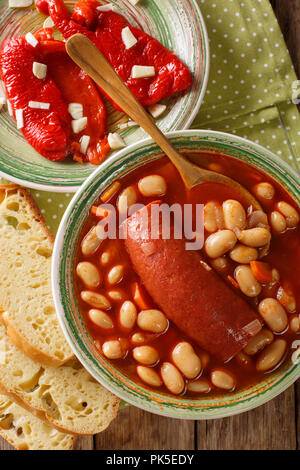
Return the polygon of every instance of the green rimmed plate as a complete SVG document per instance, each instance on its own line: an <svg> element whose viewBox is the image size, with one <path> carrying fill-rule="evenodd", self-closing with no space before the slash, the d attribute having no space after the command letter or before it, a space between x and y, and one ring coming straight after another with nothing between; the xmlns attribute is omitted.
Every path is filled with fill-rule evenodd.
<svg viewBox="0 0 300 470"><path fill-rule="evenodd" d="M195 0L144 0L134 7L128 0L112 0L131 23L138 26L155 37L167 47L172 50L186 63L193 74L194 79L191 89L185 94L165 100L167 111L157 123L164 132L188 128L199 110L207 85L209 69L209 48L205 24L200 11ZM21 132L17 130L13 119L5 108L0 114L0 175L28 187L58 192L74 192L95 169L93 165L82 165L73 161L52 162L39 155L27 142L23 137ZM0 43L6 38L16 35L22 35L29 31L35 32L42 27L45 16L41 14L34 8L18 10L7 8L8 0L0 0ZM114 132L120 124L127 121L124 115L114 110L112 106L108 103L108 130ZM127 144L131 144L146 137L145 131L137 127L120 131ZM71 7L77 2L68 0L67 5Z"/></svg>
<svg viewBox="0 0 300 470"><path fill-rule="evenodd" d="M62 220L55 243L52 270L52 286L55 304L63 330L75 354L85 367L100 383L127 402L151 412L174 418L193 419L211 419L234 415L259 406L273 398L283 391L300 377L300 364L286 363L284 367L272 374L266 375L264 380L252 386L231 394L191 400L180 397L169 397L164 394L149 390L137 384L119 371L108 361L97 352L79 311L74 291L73 276L73 268L76 248L79 236L91 206L97 199L102 191L117 178L122 176L145 163L159 158L162 153L153 140L147 139L125 149L92 174L73 198ZM300 206L300 197L299 176L283 161L267 150L244 139L219 132L190 130L170 133L169 137L177 149L193 155L200 151L212 151L228 155L250 164L268 174L286 189Z"/></svg>

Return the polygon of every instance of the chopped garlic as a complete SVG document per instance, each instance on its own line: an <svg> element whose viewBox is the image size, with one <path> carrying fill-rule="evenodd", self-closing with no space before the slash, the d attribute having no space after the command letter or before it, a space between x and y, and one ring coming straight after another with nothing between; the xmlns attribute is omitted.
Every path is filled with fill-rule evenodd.
<svg viewBox="0 0 300 470"><path fill-rule="evenodd" d="M138 124L134 121L128 121L128 122L121 124L117 127L120 129L126 129L126 128L138 126Z"/></svg>
<svg viewBox="0 0 300 470"><path fill-rule="evenodd" d="M79 133L80 132L84 129L86 128L87 124L87 117L81 117L83 118L75 119L72 122L72 129L75 134Z"/></svg>
<svg viewBox="0 0 300 470"><path fill-rule="evenodd" d="M55 26L53 21L51 17L50 16L46 18L43 24L43 28L53 28Z"/></svg>
<svg viewBox="0 0 300 470"><path fill-rule="evenodd" d="M116 9L114 5L110 3L103 5L97 7L96 9L99 11L105 12L110 11L115 11Z"/></svg>
<svg viewBox="0 0 300 470"><path fill-rule="evenodd" d="M135 79L140 78L145 78L155 76L155 68L152 66L146 66L134 65L132 68L131 76Z"/></svg>
<svg viewBox="0 0 300 470"><path fill-rule="evenodd" d="M25 37L26 40L31 46L36 47L36 46L38 43L38 41L33 34L29 32L29 33L26 34Z"/></svg>
<svg viewBox="0 0 300 470"><path fill-rule="evenodd" d="M121 34L123 43L124 43L126 49L130 49L132 47L138 42L128 26L124 28L123 27Z"/></svg>
<svg viewBox="0 0 300 470"><path fill-rule="evenodd" d="M154 118L158 118L160 115L164 113L167 107L165 106L167 105L157 103L157 104L152 105L148 107L148 110L150 113Z"/></svg>
<svg viewBox="0 0 300 470"><path fill-rule="evenodd" d="M117 133L109 133L108 136L108 142L110 146L113 150L122 148L126 146L125 142L124 141L121 136Z"/></svg>
<svg viewBox="0 0 300 470"><path fill-rule="evenodd" d="M42 63L37 62L33 62L33 74L39 79L45 79L47 72L47 65Z"/></svg>
<svg viewBox="0 0 300 470"><path fill-rule="evenodd" d="M10 116L13 116L13 111L12 106L9 100L7 100L7 109Z"/></svg>
<svg viewBox="0 0 300 470"><path fill-rule="evenodd" d="M17 128L20 129L24 127L23 110L24 109L16 109L15 113L16 117Z"/></svg>
<svg viewBox="0 0 300 470"><path fill-rule="evenodd" d="M129 0L131 4L135 5L140 2L138 1L140 0Z"/></svg>
<svg viewBox="0 0 300 470"><path fill-rule="evenodd" d="M9 8L25 8L31 6L33 2L33 0L9 0Z"/></svg>
<svg viewBox="0 0 300 470"><path fill-rule="evenodd" d="M80 103L69 103L68 107L68 111L70 115L71 115L73 119L79 119L83 118L83 105Z"/></svg>
<svg viewBox="0 0 300 470"><path fill-rule="evenodd" d="M49 110L50 106L50 103L42 102L33 101L29 101L28 106L31 108L40 109Z"/></svg>
<svg viewBox="0 0 300 470"><path fill-rule="evenodd" d="M90 141L90 136L87 135L83 135L80 139L79 141L81 145L80 146L80 151L82 154L86 154Z"/></svg>

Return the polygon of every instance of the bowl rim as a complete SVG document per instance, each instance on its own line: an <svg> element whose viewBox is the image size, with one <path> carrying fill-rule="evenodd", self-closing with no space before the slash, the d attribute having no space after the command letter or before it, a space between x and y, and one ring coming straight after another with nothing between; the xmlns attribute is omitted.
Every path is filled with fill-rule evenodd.
<svg viewBox="0 0 300 470"><path fill-rule="evenodd" d="M52 262L52 273L51 277L53 298L61 327L72 350L77 358L93 377L107 389L127 402L146 411L167 417L179 419L188 419L197 420L216 419L246 412L264 404L277 396L294 383L300 376L300 364L296 364L283 372L282 376L269 387L247 398L238 399L235 403L228 405L224 404L217 408L206 406L205 411L189 409L171 409L158 404L144 397L138 392L138 402L118 385L114 384L110 378L105 377L101 371L97 375L90 365L88 359L79 346L77 341L73 341L69 324L61 301L60 272L59 268L64 241L67 222L81 196L89 186L100 178L99 174L105 175L106 167L110 167L115 163L120 162L125 155L129 154L143 146L154 143L150 137L141 141L134 143L117 153L112 160L104 163L104 168L98 168L89 176L80 189L73 197L63 217L59 227L54 246ZM295 170L273 153L261 146L239 136L216 131L198 130L172 131L166 134L170 138L182 137L187 139L193 136L199 139L204 136L213 139L209 142L216 142L219 138L226 142L228 138L238 144L242 144L268 156L273 161L279 163L284 172L297 180L299 176ZM180 402L180 397L174 397L173 402Z"/></svg>
<svg viewBox="0 0 300 470"><path fill-rule="evenodd" d="M182 129L184 130L189 128L199 111L205 95L208 83L210 71L210 66L211 62L210 57L210 47L207 27L199 5L198 5L197 0L187 0L195 11L195 17L199 19L197 22L201 31L201 38L203 46L203 61L204 65L201 83L201 88L198 92L197 98L192 111L186 119L184 123L180 124L180 128L174 130L169 132L175 132ZM21 185L27 188L41 191L45 191L57 193L74 193L79 190L83 183L77 184L72 184L68 185L68 183L61 185L54 183L40 183L20 177L12 172L12 174L4 171L0 169L0 177ZM108 159L114 159L116 154L112 154ZM99 166L103 166L102 162Z"/></svg>

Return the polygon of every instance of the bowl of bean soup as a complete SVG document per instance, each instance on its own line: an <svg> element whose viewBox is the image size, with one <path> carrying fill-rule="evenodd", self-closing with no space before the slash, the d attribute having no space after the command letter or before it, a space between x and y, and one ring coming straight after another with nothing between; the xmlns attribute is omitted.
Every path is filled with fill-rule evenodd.
<svg viewBox="0 0 300 470"><path fill-rule="evenodd" d="M212 131L189 130L167 134L175 147L197 164L230 177L245 187L256 198L257 204L250 204L237 189L215 182L206 182L188 191L176 170L153 141L148 139L125 148L95 171L75 195L64 216L55 242L52 279L54 299L62 327L74 353L94 378L125 401L148 411L170 417L188 419L210 419L228 416L250 410L272 399L297 380L300 375L300 202L299 176L288 165L266 149L239 137Z"/></svg>

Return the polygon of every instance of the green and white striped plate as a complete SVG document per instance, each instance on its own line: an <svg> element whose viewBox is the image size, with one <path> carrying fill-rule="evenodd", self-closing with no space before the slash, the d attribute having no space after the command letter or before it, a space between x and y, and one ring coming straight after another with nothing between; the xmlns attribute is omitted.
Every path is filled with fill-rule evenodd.
<svg viewBox="0 0 300 470"><path fill-rule="evenodd" d="M300 377L300 363L296 365L290 361L274 373L266 375L263 381L233 393L191 400L184 397L171 397L157 391L150 390L137 384L117 369L97 351L79 310L75 294L73 278L75 254L80 234L91 207L105 188L115 180L147 162L160 158L163 153L152 140L147 139L125 149L91 175L73 198L61 222L55 243L52 268L52 288L55 304L64 333L74 353L94 378L125 401L148 411L170 417L188 419L211 419L234 415L257 407L273 398L283 391ZM201 156L197 155L199 151L208 151L229 155L256 167L272 177L287 190L300 206L300 197L299 176L282 160L261 146L236 136L212 131L191 130L171 133L168 136L178 150L190 154L201 163Z"/></svg>
<svg viewBox="0 0 300 470"><path fill-rule="evenodd" d="M168 110L158 121L159 127L165 132L173 130L188 128L199 110L206 88L209 70L209 49L206 28L200 11L195 0L144 0L134 7L128 0L112 0L130 22L155 37L169 49L174 51L188 66L193 74L193 84L190 90L184 95L168 98L165 102ZM0 114L0 175L31 188L60 192L71 192L76 191L86 178L95 170L95 166L89 165L82 165L72 161L52 162L42 157L29 145L15 125L14 119L9 116L5 107ZM0 43L6 38L16 35L22 35L29 31L33 32L41 28L45 17L34 8L18 10L8 8L8 0L0 0ZM118 125L126 121L124 115L114 110L112 106L108 103L108 131L118 130ZM129 128L120 132L128 145L146 137L145 132L140 128ZM72 7L76 1L66 1L68 6Z"/></svg>

